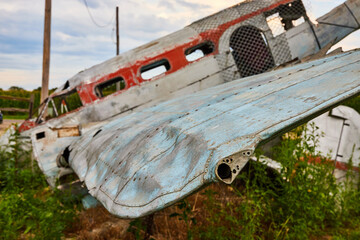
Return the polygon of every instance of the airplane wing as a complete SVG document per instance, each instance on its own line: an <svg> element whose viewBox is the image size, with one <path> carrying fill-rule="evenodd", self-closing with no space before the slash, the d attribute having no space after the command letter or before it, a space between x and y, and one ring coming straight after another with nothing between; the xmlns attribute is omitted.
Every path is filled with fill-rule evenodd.
<svg viewBox="0 0 360 240"><path fill-rule="evenodd" d="M166 207L189 195L207 184L218 181L231 183L249 159L258 144L298 125L326 111L347 99L360 93L360 50L338 55L234 81L162 103L156 106L125 116L121 116L98 128L87 132L69 146L64 156L72 168L87 187L90 194L96 198L112 213L123 218L134 218L146 215Z"/></svg>

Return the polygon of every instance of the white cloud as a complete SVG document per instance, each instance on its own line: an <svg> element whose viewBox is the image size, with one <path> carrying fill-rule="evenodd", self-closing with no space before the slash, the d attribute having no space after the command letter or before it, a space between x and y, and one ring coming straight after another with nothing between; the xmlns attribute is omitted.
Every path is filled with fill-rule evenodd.
<svg viewBox="0 0 360 240"><path fill-rule="evenodd" d="M42 55L40 54L32 54L30 58L28 54L14 53L0 53L0 70L3 69L23 69L30 70L38 68L40 68L42 63ZM0 81L3 80L1 76Z"/></svg>

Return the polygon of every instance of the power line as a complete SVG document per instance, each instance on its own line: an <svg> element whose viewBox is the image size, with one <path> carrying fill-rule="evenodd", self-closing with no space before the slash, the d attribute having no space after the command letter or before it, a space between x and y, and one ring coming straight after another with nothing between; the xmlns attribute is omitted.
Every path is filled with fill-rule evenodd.
<svg viewBox="0 0 360 240"><path fill-rule="evenodd" d="M114 35L115 31L115 27L113 27L111 33L111 39L114 45L116 45L117 44L115 38L115 33Z"/></svg>
<svg viewBox="0 0 360 240"><path fill-rule="evenodd" d="M111 23L112 24L114 16L114 13L112 16L108 24L102 25L98 24L93 17L91 13L86 0L83 0L83 1L85 5L89 15L92 21L97 27L104 28L108 27Z"/></svg>

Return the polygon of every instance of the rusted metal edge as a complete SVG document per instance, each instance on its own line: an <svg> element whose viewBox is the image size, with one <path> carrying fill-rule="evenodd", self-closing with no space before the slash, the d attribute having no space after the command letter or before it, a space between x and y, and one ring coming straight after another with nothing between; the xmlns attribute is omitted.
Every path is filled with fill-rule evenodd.
<svg viewBox="0 0 360 240"><path fill-rule="evenodd" d="M102 126L86 133L70 145L69 163L81 180L85 182L90 194L96 198L112 213L120 217L129 218L140 217L161 209L196 191L204 185L219 180L218 166L230 157L243 152L251 152L261 141L269 139L290 126L295 126L311 117L315 116L360 92L360 51L355 51L243 79L201 91L197 93L165 102L153 107L125 116L121 116ZM239 172L249 156L245 154L239 161ZM237 175L232 175L227 183L231 182Z"/></svg>

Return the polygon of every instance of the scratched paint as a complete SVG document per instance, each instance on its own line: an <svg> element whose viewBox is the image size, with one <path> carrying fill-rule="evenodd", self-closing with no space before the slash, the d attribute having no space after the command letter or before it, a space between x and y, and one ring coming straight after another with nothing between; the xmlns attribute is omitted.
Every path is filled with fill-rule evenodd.
<svg viewBox="0 0 360 240"><path fill-rule="evenodd" d="M261 141L271 138L291 126L299 125L309 118L318 115L344 100L360 93L360 51L354 51L337 56L319 60L235 81L207 89L191 95L177 98L126 116L120 116L98 128L84 134L69 146L70 152L69 161L72 168L86 185L90 194L96 198L112 213L120 217L133 218L149 214L165 207L192 193L205 185L219 180L216 176L216 167L222 160L241 152L252 152Z"/></svg>
<svg viewBox="0 0 360 240"><path fill-rule="evenodd" d="M229 40L231 33L241 26L252 25L265 33L276 64L281 64L287 61L317 52L315 39L311 32L310 25L306 23L291 29L284 35L274 38L262 14L289 1L281 1L268 0L248 2L240 4L198 21L181 30L104 62L82 72L70 79L54 93L52 97L77 88L84 107L45 122L51 127L72 127L92 122L102 121L118 114L126 114L135 110L155 105L159 102L185 94L190 94L194 92L227 82L239 77L234 61L229 53ZM356 29L354 16L360 21L360 13L359 8L360 0L348 0L346 5L352 8L353 14L338 14L344 12L345 6L341 5L342 12L336 9L323 17L328 21L350 23L353 28L340 29L337 27L330 28L326 25L313 26L322 46L335 40L340 41L342 37ZM170 60L171 69L165 75L145 82L138 78L139 70L142 66L162 58ZM112 95L99 99L95 94L94 88L99 84L116 76L123 76L126 82L126 88ZM187 48L192 47L207 39L213 40L215 47L215 51L207 56L197 61L190 63L186 61L184 52ZM46 124L37 122L26 121L19 129L34 131L34 127ZM229 12L235 12L229 16L225 14ZM290 50L283 48L289 44ZM181 78L187 81L177 81Z"/></svg>
<svg viewBox="0 0 360 240"><path fill-rule="evenodd" d="M52 187L63 170L55 163L59 153L71 144L71 163L79 177L84 180L91 194L96 197L112 212L122 217L132 217L141 216L165 207L196 190L201 186L216 180L219 166L223 163L230 166L231 174L222 181L230 183L247 160L247 153L251 153L260 140L271 137L277 131L295 123L296 116L300 122L308 111L308 104L322 102L317 94L310 95L308 85L301 85L302 80L310 85L310 79L318 76L327 76L328 64L320 61L303 66L302 70L296 67L248 78L241 79L232 56L229 52L229 40L232 33L240 26L252 25L262 31L267 39L276 64L315 53L319 50L310 27L313 26L321 46L329 42L337 41L357 28L355 19L360 20L360 0L349 0L345 2L354 14L347 14L344 5L321 18L351 24L352 28L340 31L335 26L303 24L293 28L278 37L273 37L264 16L265 12L291 1L262 0L240 4L198 21L181 30L123 54L77 74L55 92L51 97L77 89L84 106L59 117L41 122L26 122L19 128L24 130L23 135L31 136L35 157ZM148 81L139 78L139 68L163 57L169 60L171 68L167 73ZM126 89L104 98L97 98L94 89L96 85L120 75L126 80ZM209 39L215 44L214 52L194 62L186 62L184 51ZM281 123L263 116L278 112ZM295 88L293 101L285 95ZM328 106L312 105L317 112ZM326 61L335 62L344 68L334 57ZM287 102L295 109L282 108ZM260 123L269 128L260 132ZM232 159L232 164L226 164L226 158ZM235 83L223 84L238 78ZM304 108L298 102L305 103ZM79 129L74 132L69 129ZM36 137L43 134L43 138Z"/></svg>

